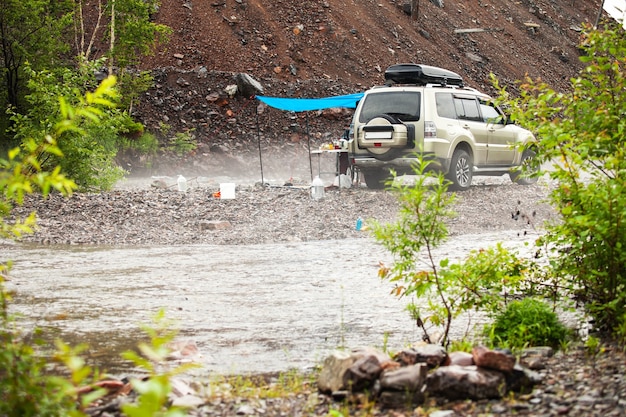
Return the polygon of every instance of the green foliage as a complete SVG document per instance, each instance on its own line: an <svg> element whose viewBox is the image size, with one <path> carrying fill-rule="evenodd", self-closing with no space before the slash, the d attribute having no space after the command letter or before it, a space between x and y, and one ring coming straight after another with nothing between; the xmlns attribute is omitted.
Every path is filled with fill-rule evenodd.
<svg viewBox="0 0 626 417"><path fill-rule="evenodd" d="M617 325L614 328L614 335L620 345L626 347L626 312L623 312L619 317Z"/></svg>
<svg viewBox="0 0 626 417"><path fill-rule="evenodd" d="M587 312L594 318L599 330L617 333L626 302L626 197L626 39L623 29L616 26L597 30L587 27L581 49L586 53L581 59L587 65L577 78L571 79L571 91L565 93L554 91L542 82L526 79L520 86L520 97L512 98L500 87L500 97L512 111L514 118L535 132L538 138L537 160L550 167L547 172L557 185L551 193L551 200L562 220L549 226L542 243L554 249L552 264L556 275L564 277L568 283L568 295L583 304Z"/></svg>
<svg viewBox="0 0 626 417"><path fill-rule="evenodd" d="M118 67L126 68L137 63L140 56L150 54L158 43L166 40L171 31L169 27L151 22L151 16L158 8L160 1L156 0L115 0L115 42L112 51L109 51L109 56ZM111 2L107 5L111 7Z"/></svg>
<svg viewBox="0 0 626 417"><path fill-rule="evenodd" d="M0 312L0 338L1 342L0 355L0 415L7 416L50 416L61 415L62 406L54 398L53 389L43 376L45 363L35 355L33 347L27 343L23 343L19 333L13 327L13 322L8 314L7 295L4 291L0 295L2 304Z"/></svg>
<svg viewBox="0 0 626 417"><path fill-rule="evenodd" d="M70 371L70 379L51 376L47 373L48 361L36 352L37 339L30 339L31 335L24 335L15 328L13 319L8 313L8 294L3 290L0 294L2 305L0 313L0 339L2 343L0 350L0 415L10 417L85 416L81 409L102 395L103 391L96 391L79 399L76 388L91 381L92 370L76 355L78 351L61 344L64 350L58 356Z"/></svg>
<svg viewBox="0 0 626 417"><path fill-rule="evenodd" d="M48 135L40 143L31 138L25 141L23 145L23 149L15 148L9 151L7 159L0 159L0 238L19 237L26 233L32 233L35 225L35 214L33 213L25 219L15 219L12 224L8 224L3 220L9 213L14 204L22 204L25 195L39 190L45 198L52 189L69 195L76 187L75 183L62 174L58 166L50 171L45 171L40 162L40 158L52 155L58 156L61 152L52 136Z"/></svg>
<svg viewBox="0 0 626 417"><path fill-rule="evenodd" d="M85 344L74 347L68 345L61 340L57 340L56 343L57 350L53 358L55 362L63 364L69 373L69 377L53 376L46 377L59 388L67 402L66 406L68 415L79 416L85 416L84 410L91 404L102 397L107 393L105 389L99 388L94 388L93 391L79 395L79 389L91 385L91 382L98 380L100 376L98 372L87 365L84 359L80 355L89 347Z"/></svg>
<svg viewBox="0 0 626 417"><path fill-rule="evenodd" d="M453 312L449 300L445 294L447 283L434 260L433 250L443 242L447 236L446 219L452 215L450 206L454 200L454 194L447 194L447 183L442 175L436 175L428 172L428 162L421 160L414 168L417 178L414 185L405 184L400 181L391 181L391 190L397 194L400 205L399 219L397 223L381 224L375 221L371 222L372 231L377 241L395 256L395 262L392 268L382 267L379 271L379 276L397 285L393 291L397 296L414 296L418 298L426 297L430 300L436 297L439 304L431 302L429 307L437 309L430 319L436 324L445 323L446 328L442 342L446 343ZM412 314L419 323L423 323L418 310L414 308ZM419 270L417 267L423 259L430 270ZM429 179L434 179L435 184L430 186ZM425 337L430 338L423 326Z"/></svg>
<svg viewBox="0 0 626 417"><path fill-rule="evenodd" d="M590 335L585 342L585 350L587 355L590 356L596 356L599 354L604 352L600 339L592 335Z"/></svg>
<svg viewBox="0 0 626 417"><path fill-rule="evenodd" d="M71 21L72 2L68 0L0 0L0 47L2 84L5 88L1 89L0 108L4 109L9 105L21 111L24 105L23 98L26 92L26 82L28 77L24 67L27 62L31 68L39 70L56 66L62 66L66 64L62 59L68 47L63 35Z"/></svg>
<svg viewBox="0 0 626 417"><path fill-rule="evenodd" d="M521 300L510 302L505 310L496 316L494 323L486 327L484 332L492 345L514 349L520 349L530 346L550 346L557 349L570 335L570 331L559 321L555 312L551 310L549 306L540 300L532 298L525 298Z"/></svg>
<svg viewBox="0 0 626 417"><path fill-rule="evenodd" d="M166 149L174 153L179 156L184 156L196 150L197 148L197 144L193 133L195 129L190 129L184 132L178 132L170 139Z"/></svg>
<svg viewBox="0 0 626 417"><path fill-rule="evenodd" d="M461 311L479 309L490 314L496 314L505 309L512 293L516 293L525 287L532 276L533 266L529 260L520 256L517 252L506 249L499 243L494 247L471 251L467 258L461 263L451 264L445 272L447 278L450 282L450 289L455 301L454 305Z"/></svg>
<svg viewBox="0 0 626 417"><path fill-rule="evenodd" d="M159 143L155 135L149 132L145 132L137 138L123 138L122 143L121 150L130 150L135 151L143 155L151 156L156 154L159 147Z"/></svg>
<svg viewBox="0 0 626 417"><path fill-rule="evenodd" d="M56 358L67 367L70 377L66 379L52 376L47 373L47 361L37 350L39 342L32 334L20 332L16 327L14 319L9 313L10 294L5 289L4 282L11 264L0 264L0 416L84 416L81 410L86 404L102 394L99 390L78 399L77 388L91 380L93 371L78 356L80 348L72 349L61 343ZM80 125L86 121L93 123L99 121L99 111L95 104L105 100L115 80L110 78L93 93L88 93L73 106L60 98L60 117L42 136L25 137L22 148L9 150L7 159L0 160L0 230L3 237L20 235L31 231L34 226L34 215L9 225L4 219L14 204L22 204L25 195L38 191L45 197L53 190L69 195L75 188L75 184L61 173L59 166L48 169L40 162L51 156L58 157L62 155L56 140L69 132L81 131Z"/></svg>
<svg viewBox="0 0 626 417"><path fill-rule="evenodd" d="M471 353L475 345L469 340L465 338L464 338L460 340L455 340L451 342L449 349L449 352L462 352Z"/></svg>
<svg viewBox="0 0 626 417"><path fill-rule="evenodd" d="M447 192L447 182L442 175L436 175L428 170L428 162L422 161L413 168L418 178L411 186L398 181L391 182L391 190L397 194L400 202L399 220L395 223L383 224L371 222L375 238L394 255L394 264L390 267L382 266L378 276L395 284L392 294L402 297L410 296L414 300L406 306L411 317L424 332L424 338L431 343L437 341L446 346L449 342L449 333L452 321L467 312L477 310L495 316L504 311L512 298L512 294L546 294L555 298L554 280L548 280L543 269L534 262L498 244L494 247L471 251L467 257L456 264L447 259L436 261L434 251L447 237L446 221L453 213L450 208L456 196ZM432 340L428 329L433 326L443 330L440 340Z"/></svg>
<svg viewBox="0 0 626 417"><path fill-rule="evenodd" d="M130 112L133 108L134 103L138 101L141 94L148 90L153 84L153 76L147 71L136 72L122 71L119 75L119 86L121 98L121 102L120 105L122 109L126 109Z"/></svg>
<svg viewBox="0 0 626 417"><path fill-rule="evenodd" d="M193 364L185 364L172 369L163 366L170 351L167 345L173 341L177 333L172 327L172 323L166 320L162 309L154 318L153 326L143 326L143 330L150 336L150 343L140 343L138 347L141 354L133 351L124 352L123 357L131 361L138 367L148 372L147 379L134 379L130 382L139 395L137 403L122 405L122 411L129 417L181 417L186 415L181 408L168 406L168 395L171 391L170 378L197 366Z"/></svg>
<svg viewBox="0 0 626 417"><path fill-rule="evenodd" d="M115 86L116 81L114 77L109 77L97 86L93 74L93 66L87 65L79 71L64 69L54 73L46 71L38 72L31 71L29 86L32 92L27 97L31 105L31 110L24 114L13 114L16 137L23 141L33 137L41 137L57 124L61 129L57 137L58 147L62 155L50 155L40 161L45 170L58 165L69 176L74 179L81 190L86 191L108 190L124 175L124 171L116 165L115 161L121 133L129 128L129 118L127 114L115 108L118 96ZM94 89L93 93L88 91Z"/></svg>

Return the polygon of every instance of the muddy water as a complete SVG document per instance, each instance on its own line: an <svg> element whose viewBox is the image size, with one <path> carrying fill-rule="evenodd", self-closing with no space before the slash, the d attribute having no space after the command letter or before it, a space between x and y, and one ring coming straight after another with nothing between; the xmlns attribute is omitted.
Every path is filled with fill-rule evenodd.
<svg viewBox="0 0 626 417"><path fill-rule="evenodd" d="M403 309L406 302L390 295L391 284L377 278L378 262L391 262L391 256L371 239L346 240L237 246L98 247L11 246L2 248L2 258L15 261L7 288L17 291L11 309L22 316L21 324L28 329L39 326L71 343L86 342L91 347L87 354L91 362L113 373L124 373L127 367L119 358L119 353L132 347L144 337L139 325L148 323L160 309L164 309L167 318L175 321L180 340L194 342L199 348L204 369L220 373L272 372L294 368L305 369L320 363L328 353L340 346L354 347L363 345L381 347L385 344L396 350L420 338L421 334ZM470 249L488 246L498 241L507 241L509 246L521 247L530 237L518 237L515 231L457 237L437 250L437 256L454 259L464 256ZM460 336L467 329L464 321L453 331Z"/></svg>

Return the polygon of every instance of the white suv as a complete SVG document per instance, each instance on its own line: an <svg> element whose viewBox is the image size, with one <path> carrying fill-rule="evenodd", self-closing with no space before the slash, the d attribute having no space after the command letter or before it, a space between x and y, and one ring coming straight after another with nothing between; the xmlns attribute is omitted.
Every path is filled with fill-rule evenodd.
<svg viewBox="0 0 626 417"><path fill-rule="evenodd" d="M413 173L412 167L419 153L431 161L431 168L443 172L451 183L450 189L464 190L469 188L474 175L500 176L508 173L513 181L523 184L536 183L536 178L521 174L516 167L529 163L535 154L532 144L536 141L531 132L512 123L500 109L492 104L490 97L474 89L464 87L461 77L456 73L440 68L414 64L400 64L389 67L385 72L386 86L376 87L366 91L356 108L351 126L349 148L349 158L351 165L362 171L368 188L383 188L390 175L389 170L393 169L400 175Z"/></svg>

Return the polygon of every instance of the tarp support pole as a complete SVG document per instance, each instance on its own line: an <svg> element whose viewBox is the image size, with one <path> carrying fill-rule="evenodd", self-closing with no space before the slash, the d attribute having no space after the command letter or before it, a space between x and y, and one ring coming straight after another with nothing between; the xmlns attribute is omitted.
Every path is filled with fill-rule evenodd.
<svg viewBox="0 0 626 417"><path fill-rule="evenodd" d="M308 116L308 112L306 112L306 130L307 138L308 150L310 167L310 171L311 181L313 181L313 171L312 162L311 149L310 140L309 127Z"/></svg>
<svg viewBox="0 0 626 417"><path fill-rule="evenodd" d="M256 114L257 136L258 141L259 157L260 163L261 177L261 186L265 186L264 180L263 169L262 155L261 142L260 132L259 121L259 105L255 106L256 110Z"/></svg>

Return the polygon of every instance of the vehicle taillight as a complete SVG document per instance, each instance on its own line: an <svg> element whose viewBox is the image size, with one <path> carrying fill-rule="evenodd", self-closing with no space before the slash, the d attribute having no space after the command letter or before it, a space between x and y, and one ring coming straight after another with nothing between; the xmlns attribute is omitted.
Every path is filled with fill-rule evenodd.
<svg viewBox="0 0 626 417"><path fill-rule="evenodd" d="M424 124L424 137L427 138L433 138L437 137L437 131L435 123L432 121L425 121Z"/></svg>

